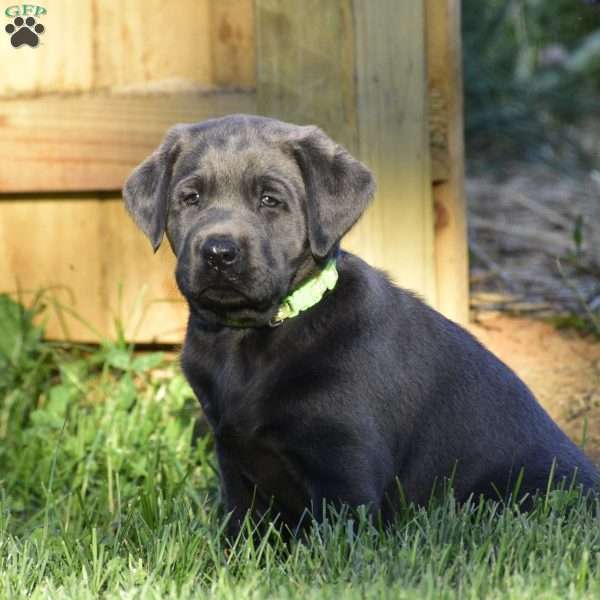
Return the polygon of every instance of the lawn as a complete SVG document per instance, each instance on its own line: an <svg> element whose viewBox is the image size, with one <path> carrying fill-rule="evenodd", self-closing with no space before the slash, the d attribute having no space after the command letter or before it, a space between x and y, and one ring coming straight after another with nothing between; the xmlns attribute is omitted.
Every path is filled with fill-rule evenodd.
<svg viewBox="0 0 600 600"><path fill-rule="evenodd" d="M583 598L600 597L599 561L600 529L598 520L575 493L555 492L539 499L533 512L524 515L516 507L474 502L458 507L449 494L425 508L406 507L392 528L383 532L360 515L331 514L323 525L313 528L308 541L285 547L274 528L260 543L254 541L250 526L231 548L221 536L226 516L220 512L217 474L210 435L191 443L197 404L175 361L157 353L137 353L120 339L89 347L44 342L42 329L32 324L33 313L0 296L0 598L170 598L205 597L228 598Z"/></svg>

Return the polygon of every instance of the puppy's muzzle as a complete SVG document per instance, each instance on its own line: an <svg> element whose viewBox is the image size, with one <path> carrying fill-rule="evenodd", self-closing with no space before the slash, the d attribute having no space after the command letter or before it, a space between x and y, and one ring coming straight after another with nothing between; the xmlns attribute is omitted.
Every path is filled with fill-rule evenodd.
<svg viewBox="0 0 600 600"><path fill-rule="evenodd" d="M224 271L236 264L240 256L240 250L237 244L230 238L226 237L212 238L207 239L204 243L201 250L203 259L209 268L219 271Z"/></svg>

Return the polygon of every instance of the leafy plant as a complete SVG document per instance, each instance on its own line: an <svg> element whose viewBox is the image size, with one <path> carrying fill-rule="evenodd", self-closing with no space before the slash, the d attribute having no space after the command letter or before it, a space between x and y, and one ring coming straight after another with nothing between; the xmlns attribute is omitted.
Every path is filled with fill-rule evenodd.
<svg viewBox="0 0 600 600"><path fill-rule="evenodd" d="M34 324L34 319L43 311L42 294L36 295L28 308L20 304L6 294L0 294L0 439L6 436L9 423L22 424L34 407L40 394L47 389L56 371L53 361L53 351L49 345L43 343L43 326Z"/></svg>
<svg viewBox="0 0 600 600"><path fill-rule="evenodd" d="M539 0L493 0L483 3L473 0L462 0L463 29L463 61L467 150L471 166L478 167L481 154L495 161L497 167L512 159L548 162L556 168L582 166L588 169L597 163L597 157L586 151L577 134L565 126L581 123L584 116L597 115L600 110L596 96L600 88L600 41L597 46L594 41L600 26L600 8L569 0L546 2ZM548 58L552 51L557 56L553 59Z"/></svg>

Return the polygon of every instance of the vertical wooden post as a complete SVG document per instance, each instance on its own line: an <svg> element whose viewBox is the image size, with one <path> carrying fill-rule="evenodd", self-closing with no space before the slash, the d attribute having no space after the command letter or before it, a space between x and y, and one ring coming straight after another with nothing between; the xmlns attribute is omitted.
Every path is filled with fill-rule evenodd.
<svg viewBox="0 0 600 600"><path fill-rule="evenodd" d="M251 0L219 0L208 3L208 8L210 16L210 37L212 82L217 88L242 89L254 88L255 83L255 47L253 35L253 8Z"/></svg>
<svg viewBox="0 0 600 600"><path fill-rule="evenodd" d="M433 120L432 126L433 188L436 218L435 237L435 268L437 288L437 308L447 316L464 325L468 320L468 261L464 183L463 105L462 100L462 62L460 16L460 0L426 0L427 46L429 81Z"/></svg>
<svg viewBox="0 0 600 600"><path fill-rule="evenodd" d="M372 264L386 270L398 284L419 292L432 306L437 304L436 293L427 99L427 79L423 1L371 0L255 0L257 64L257 103L259 112L301 124L315 123L345 145L374 171L379 187L373 205L348 237L344 246L355 251Z"/></svg>

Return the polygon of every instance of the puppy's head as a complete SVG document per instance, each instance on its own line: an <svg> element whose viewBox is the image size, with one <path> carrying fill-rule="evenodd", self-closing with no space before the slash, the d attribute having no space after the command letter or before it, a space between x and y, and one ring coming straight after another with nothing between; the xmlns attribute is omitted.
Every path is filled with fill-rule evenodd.
<svg viewBox="0 0 600 600"><path fill-rule="evenodd" d="M265 324L274 316L282 299L300 282L322 266L323 262L336 251L341 238L359 218L373 194L374 182L369 170L314 126L301 127L262 117L235 115L191 125L178 125L172 128L156 151L134 170L125 183L123 194L126 205L136 223L149 238L156 251L165 233L177 258L176 278L179 288L195 313L212 322L243 321Z"/></svg>

